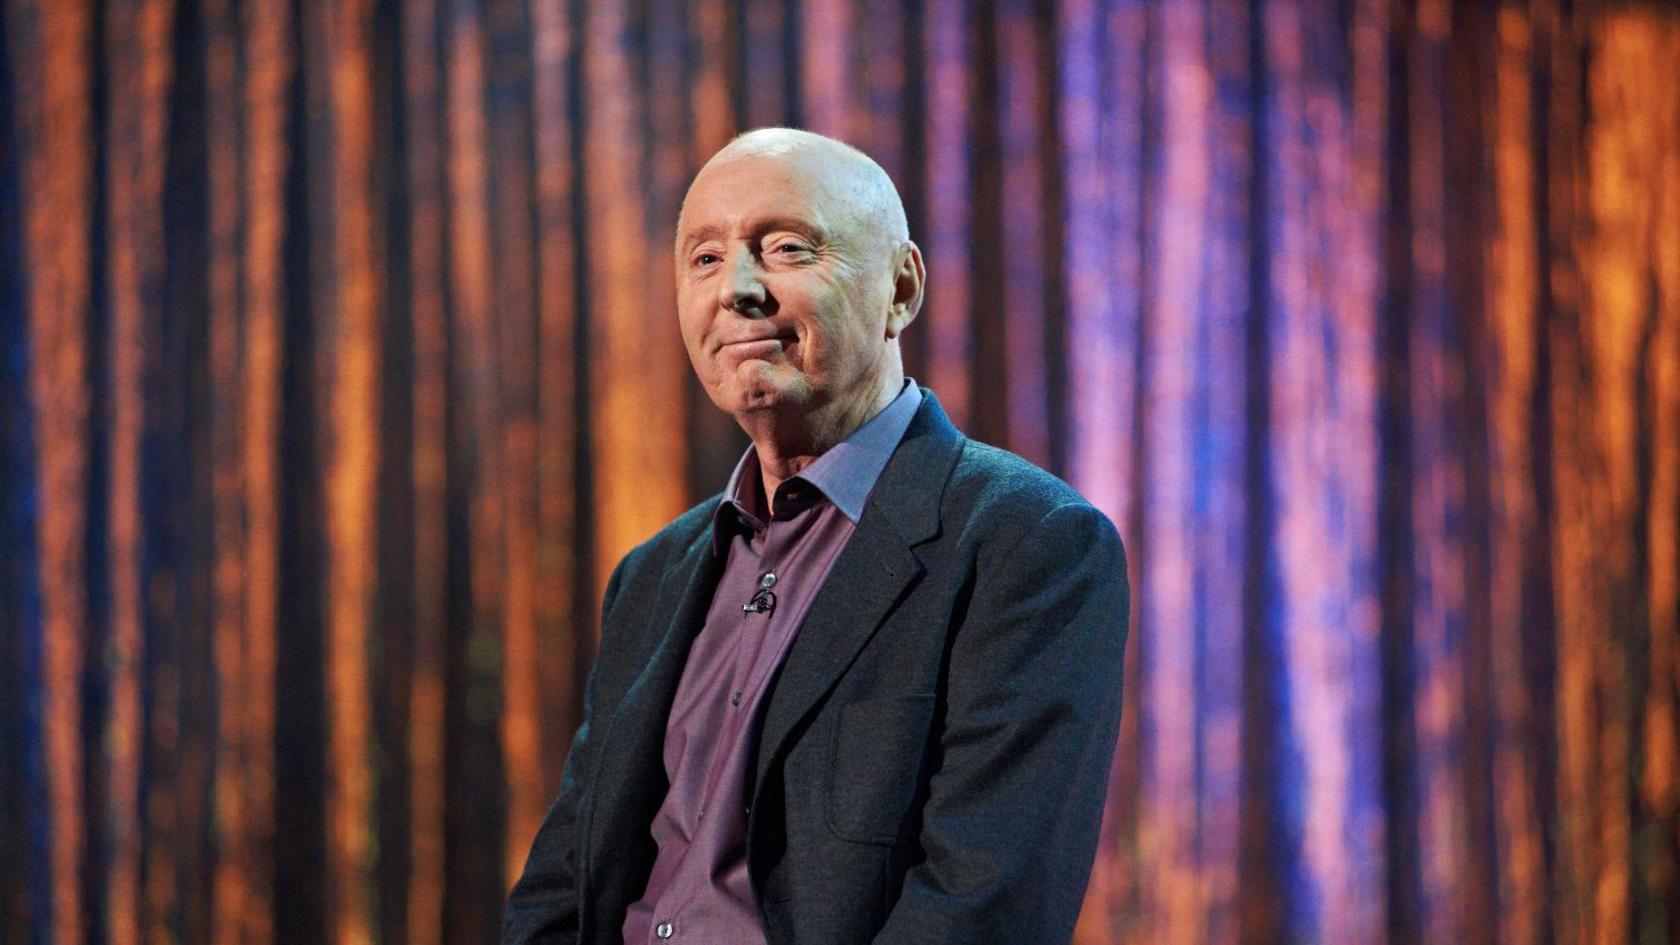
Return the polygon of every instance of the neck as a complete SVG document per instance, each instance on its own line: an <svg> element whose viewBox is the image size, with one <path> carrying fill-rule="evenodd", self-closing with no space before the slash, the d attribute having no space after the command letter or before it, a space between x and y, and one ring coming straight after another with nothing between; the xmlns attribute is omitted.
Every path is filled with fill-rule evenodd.
<svg viewBox="0 0 1680 945"><path fill-rule="evenodd" d="M739 422L752 439L758 459L767 504L773 509L775 491L782 481L797 474L891 403L903 386L903 373L901 367L884 372L874 385L866 387L861 395L828 403L796 417L765 416Z"/></svg>

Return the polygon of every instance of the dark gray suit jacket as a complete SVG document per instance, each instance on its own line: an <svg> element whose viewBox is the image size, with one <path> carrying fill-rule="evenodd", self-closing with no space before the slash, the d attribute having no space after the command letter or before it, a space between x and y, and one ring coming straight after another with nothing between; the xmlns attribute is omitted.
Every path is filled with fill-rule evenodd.
<svg viewBox="0 0 1680 945"><path fill-rule="evenodd" d="M1064 483L1010 453L966 439L952 426L930 390L925 397L795 640L764 708L748 811L749 868L770 945L861 945L865 943L1064 943L1069 940L1091 869L1119 722L1128 594L1123 544L1111 522ZM684 514L620 561L606 588L600 650L562 785L506 906L503 943L618 943L626 907L641 897L657 850L648 830L669 786L661 763L665 724L690 644L701 628L723 562L711 553L710 527L716 496Z"/></svg>

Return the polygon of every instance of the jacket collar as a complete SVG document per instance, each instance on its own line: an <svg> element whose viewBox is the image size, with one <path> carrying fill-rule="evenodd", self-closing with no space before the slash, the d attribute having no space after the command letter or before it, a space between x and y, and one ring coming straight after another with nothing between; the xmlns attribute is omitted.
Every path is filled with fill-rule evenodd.
<svg viewBox="0 0 1680 945"><path fill-rule="evenodd" d="M949 475L961 450L964 437L952 424L931 388L923 387L921 404L899 444L876 483L859 525L886 528L896 532L908 548L938 535L940 501Z"/></svg>

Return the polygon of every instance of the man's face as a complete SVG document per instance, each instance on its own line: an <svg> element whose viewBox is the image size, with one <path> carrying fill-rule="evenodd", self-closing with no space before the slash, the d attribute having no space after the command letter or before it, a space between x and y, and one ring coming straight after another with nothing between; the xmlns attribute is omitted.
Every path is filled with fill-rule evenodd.
<svg viewBox="0 0 1680 945"><path fill-rule="evenodd" d="M801 411L871 392L888 343L887 321L893 293L892 247L884 247L843 197L833 194L824 180L844 179L817 154L739 155L716 160L703 169L688 193L679 224L676 252L679 321L683 338L697 375L717 407L738 417L762 410Z"/></svg>

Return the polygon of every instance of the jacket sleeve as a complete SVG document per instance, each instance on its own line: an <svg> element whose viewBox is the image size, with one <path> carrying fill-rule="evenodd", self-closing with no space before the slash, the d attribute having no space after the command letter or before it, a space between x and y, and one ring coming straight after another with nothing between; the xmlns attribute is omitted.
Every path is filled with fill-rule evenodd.
<svg viewBox="0 0 1680 945"><path fill-rule="evenodd" d="M908 871L899 897L876 941L877 945L1031 942L1037 945L1070 941L1093 863L1119 722L1129 599L1123 545L1111 522L1094 507L1082 503L1058 506L1016 540L1003 540L981 554L970 607L955 633L950 657L946 714L940 736L941 762L931 778L918 840L923 859Z"/></svg>
<svg viewBox="0 0 1680 945"><path fill-rule="evenodd" d="M583 721L574 738L563 771L561 788L538 830L521 875L511 891L504 912L501 945L573 945L579 933L578 871L579 827L577 820L579 803L595 768L597 745L590 732L594 709L596 670L592 669L585 693ZM601 610L603 628L616 599L625 564L622 560L610 576Z"/></svg>

